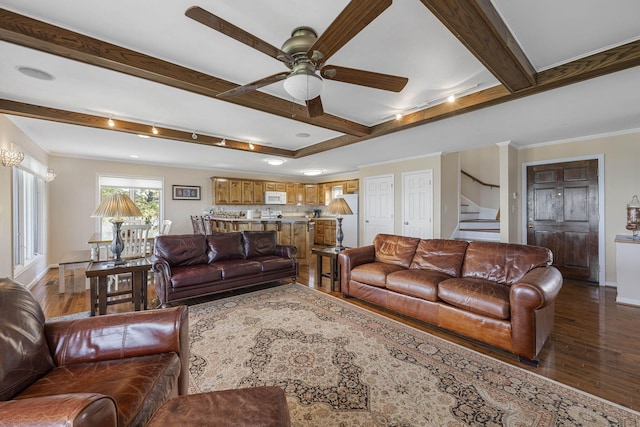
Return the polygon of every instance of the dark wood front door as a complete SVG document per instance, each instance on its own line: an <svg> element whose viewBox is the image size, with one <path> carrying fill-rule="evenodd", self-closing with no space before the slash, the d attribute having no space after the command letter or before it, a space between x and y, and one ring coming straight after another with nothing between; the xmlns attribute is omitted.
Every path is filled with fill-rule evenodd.
<svg viewBox="0 0 640 427"><path fill-rule="evenodd" d="M599 257L598 250L598 160L580 161L532 166L527 167L527 243L550 248L554 256L554 265L559 268L565 278L598 282Z"/></svg>

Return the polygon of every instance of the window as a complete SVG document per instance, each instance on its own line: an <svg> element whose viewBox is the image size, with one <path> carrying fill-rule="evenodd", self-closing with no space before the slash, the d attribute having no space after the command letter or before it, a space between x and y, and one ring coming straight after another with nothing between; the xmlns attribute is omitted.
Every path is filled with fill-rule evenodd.
<svg viewBox="0 0 640 427"><path fill-rule="evenodd" d="M152 179L127 177L99 176L99 183L100 201L112 194L120 193L128 195L142 212L142 222L152 225L150 235L155 235L158 231L158 227L161 222L163 183L162 179ZM113 224L106 218L102 218L100 231L104 234L112 232Z"/></svg>
<svg viewBox="0 0 640 427"><path fill-rule="evenodd" d="M37 255L44 252L44 235L43 213L44 199L43 195L44 185L43 179L27 171L14 167L13 172L13 218L14 230L13 234L14 244L14 267L25 266L35 259Z"/></svg>

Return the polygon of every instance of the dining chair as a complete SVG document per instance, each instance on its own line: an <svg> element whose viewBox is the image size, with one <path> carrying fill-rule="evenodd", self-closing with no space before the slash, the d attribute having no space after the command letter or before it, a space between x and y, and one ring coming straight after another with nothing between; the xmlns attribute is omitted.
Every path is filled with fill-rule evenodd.
<svg viewBox="0 0 640 427"><path fill-rule="evenodd" d="M121 237L124 247L121 256L124 260L145 257L150 254L150 246L148 241L148 237L150 228L150 224L123 224L121 227ZM123 275L114 275L114 279L113 283L114 289L118 289L121 280L128 280L132 276L128 273Z"/></svg>
<svg viewBox="0 0 640 427"><path fill-rule="evenodd" d="M172 227L172 220L163 220L162 226L159 233L161 235L167 235L169 234Z"/></svg>

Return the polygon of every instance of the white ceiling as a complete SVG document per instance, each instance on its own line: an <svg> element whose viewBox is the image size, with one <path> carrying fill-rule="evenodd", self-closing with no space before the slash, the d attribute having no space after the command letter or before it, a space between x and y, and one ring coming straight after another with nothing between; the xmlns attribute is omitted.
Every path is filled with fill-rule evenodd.
<svg viewBox="0 0 640 427"><path fill-rule="evenodd" d="M634 68L492 107L303 158L289 160L280 168L265 164L266 155L155 138L144 139L128 134L13 116L12 121L50 154L200 168L239 170L297 177L304 169L321 168L329 175L357 170L357 166L439 152L457 151L511 141L520 146L640 128L640 67ZM280 117L5 42L0 42L0 97L23 102L176 129L295 150L340 136L338 132ZM369 126L388 120L392 114L461 90L477 91L499 84L495 77L417 0L398 0L330 59L331 64L409 77L409 83L400 94L327 80L322 96L325 112ZM282 63L185 17L184 12L194 1L177 0L156 2L138 0L86 1L1 0L0 7L242 85L286 69ZM640 2L636 0L577 0L524 2L507 0L491 0L537 72L640 38ZM196 4L279 48L294 27L311 25L320 35L347 4L348 0L204 0ZM20 65L38 68L56 76L54 81L35 80L16 71ZM280 82L260 89L269 94L289 100ZM295 136L302 133L311 135L305 138Z"/></svg>

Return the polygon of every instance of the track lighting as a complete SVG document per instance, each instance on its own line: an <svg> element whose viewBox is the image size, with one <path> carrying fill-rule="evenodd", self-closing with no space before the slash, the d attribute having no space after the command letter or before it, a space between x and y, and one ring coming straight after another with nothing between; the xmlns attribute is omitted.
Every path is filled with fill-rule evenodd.
<svg viewBox="0 0 640 427"><path fill-rule="evenodd" d="M447 96L447 101L450 103L454 102L456 98L455 94L454 94Z"/></svg>
<svg viewBox="0 0 640 427"><path fill-rule="evenodd" d="M112 116L109 116L108 122L107 122L109 127L113 127L115 126L115 122L114 121L112 118Z"/></svg>
<svg viewBox="0 0 640 427"><path fill-rule="evenodd" d="M403 114L401 113L396 113L395 115L395 119L398 120L400 120L403 116Z"/></svg>
<svg viewBox="0 0 640 427"><path fill-rule="evenodd" d="M254 150L255 148L254 144L253 143L249 143L249 146L250 150Z"/></svg>
<svg viewBox="0 0 640 427"><path fill-rule="evenodd" d="M226 144L226 138L224 138L220 141L219 145L221 146L225 146Z"/></svg>
<svg viewBox="0 0 640 427"><path fill-rule="evenodd" d="M156 135L159 133L156 127L155 128L155 124L153 124L152 128L152 132L155 136Z"/></svg>
<svg viewBox="0 0 640 427"><path fill-rule="evenodd" d="M199 137L198 136L195 132L196 131L194 131L191 136L192 139L195 140Z"/></svg>

